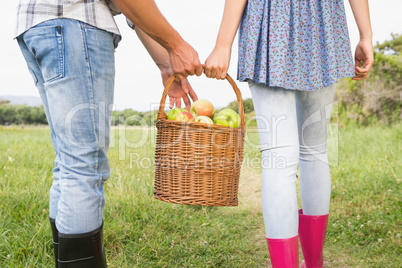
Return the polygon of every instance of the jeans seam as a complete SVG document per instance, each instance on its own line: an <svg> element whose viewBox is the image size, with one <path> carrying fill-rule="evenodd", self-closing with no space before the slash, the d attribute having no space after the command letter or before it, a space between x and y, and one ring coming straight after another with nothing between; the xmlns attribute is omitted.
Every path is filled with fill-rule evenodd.
<svg viewBox="0 0 402 268"><path fill-rule="evenodd" d="M59 49L60 65L60 78L63 78L65 74L64 71L64 43L63 32L63 28L61 25L58 34L60 36L58 42Z"/></svg>
<svg viewBox="0 0 402 268"><path fill-rule="evenodd" d="M95 172L98 176L98 181L96 187L99 191L99 185L101 182L102 174L98 174L99 160L99 154L100 150L99 141L96 131L95 122L95 118L94 109L95 111L94 96L93 79L92 72L91 63L88 50L87 35L86 26L84 23L80 23L80 26L82 34L84 49L85 57L85 61L87 66L88 76L88 97L90 101L90 109L92 121L93 132L95 136L96 142L95 140L96 145L95 156ZM103 201L98 203L98 213L100 213L102 209L102 205Z"/></svg>
<svg viewBox="0 0 402 268"><path fill-rule="evenodd" d="M84 28L85 28L83 23L80 23L81 30L82 36L83 45L84 53L84 57L87 62L89 62L88 50L87 47L86 32Z"/></svg>
<svg viewBox="0 0 402 268"><path fill-rule="evenodd" d="M82 35L83 47L84 47L85 61L87 66L88 76L88 97L90 101L90 109L92 121L93 132L95 136L96 141L95 162L95 173L99 175L98 173L99 159L99 151L100 151L97 133L96 134L95 119L94 111L95 107L94 100L93 82L92 71L87 47L88 47L86 35L87 34L85 24L81 23L80 22L80 26Z"/></svg>

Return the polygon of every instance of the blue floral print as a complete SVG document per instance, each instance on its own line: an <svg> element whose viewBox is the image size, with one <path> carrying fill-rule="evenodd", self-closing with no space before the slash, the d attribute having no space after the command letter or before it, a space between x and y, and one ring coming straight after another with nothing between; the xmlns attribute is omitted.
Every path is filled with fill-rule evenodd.
<svg viewBox="0 0 402 268"><path fill-rule="evenodd" d="M251 80L255 83L263 83L271 87L276 86L291 89L307 91L319 90L337 82L339 78L354 76L354 63L352 57L343 0L253 0L249 0L242 17L239 29L239 43L238 80L243 81Z"/></svg>

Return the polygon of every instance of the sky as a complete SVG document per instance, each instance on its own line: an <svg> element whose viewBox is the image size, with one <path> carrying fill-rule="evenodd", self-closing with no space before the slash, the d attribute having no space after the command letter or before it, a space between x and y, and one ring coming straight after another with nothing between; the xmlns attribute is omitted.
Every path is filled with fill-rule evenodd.
<svg viewBox="0 0 402 268"><path fill-rule="evenodd" d="M123 37L116 51L116 70L115 93L114 101L116 110L131 108L138 111L147 111L158 107L163 89L159 71L137 37L134 31L127 26L123 14L115 17ZM190 0L155 0L160 10L174 28L181 34L183 38L195 48L199 55L200 61L204 62L213 48L223 12L224 0L206 0L202 1ZM25 63L14 36L15 12L18 1L3 1L3 14L0 18L0 32L1 40L0 61L0 96L4 95L39 96ZM401 14L402 0L369 0L372 26L373 30L373 43L382 42L391 38L391 33L402 33L402 18ZM199 77L195 76L188 78L199 98L209 100L217 107L223 107L236 98L231 86L225 81L220 81L209 79L204 76ZM349 5L349 1L345 0L345 5L353 54L359 38L358 31ZM237 70L237 36L232 49L232 57L228 73L235 79ZM246 83L238 83L243 99L252 97Z"/></svg>

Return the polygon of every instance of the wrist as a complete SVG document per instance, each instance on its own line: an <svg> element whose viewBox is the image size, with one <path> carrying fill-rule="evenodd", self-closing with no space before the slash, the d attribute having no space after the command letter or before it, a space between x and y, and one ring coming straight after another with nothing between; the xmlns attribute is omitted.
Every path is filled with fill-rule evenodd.
<svg viewBox="0 0 402 268"><path fill-rule="evenodd" d="M372 30L371 32L361 33L360 34L360 41L367 41L372 42L372 35L373 37Z"/></svg>
<svg viewBox="0 0 402 268"><path fill-rule="evenodd" d="M168 72L170 69L170 64L168 63L156 63L157 66L161 72L162 73L164 72Z"/></svg>
<svg viewBox="0 0 402 268"><path fill-rule="evenodd" d="M231 51L231 44L217 43L216 44L214 48L214 51L217 51L223 53L230 53Z"/></svg>
<svg viewBox="0 0 402 268"><path fill-rule="evenodd" d="M164 69L160 69L161 75L162 77L169 78L172 74L173 76L173 71L172 73L171 68L168 68Z"/></svg>
<svg viewBox="0 0 402 268"><path fill-rule="evenodd" d="M216 50L225 51L230 51L232 46L232 41L228 40L219 40L219 38L216 42L214 49Z"/></svg>
<svg viewBox="0 0 402 268"><path fill-rule="evenodd" d="M168 39L164 40L163 47L169 52L174 51L179 49L186 44L187 44L181 36L174 29L174 32L173 33L169 35Z"/></svg>

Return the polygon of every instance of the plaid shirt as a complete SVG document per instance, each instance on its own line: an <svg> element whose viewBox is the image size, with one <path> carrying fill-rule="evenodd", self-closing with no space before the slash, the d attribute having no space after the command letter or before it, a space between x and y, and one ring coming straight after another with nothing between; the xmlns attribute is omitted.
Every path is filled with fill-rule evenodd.
<svg viewBox="0 0 402 268"><path fill-rule="evenodd" d="M119 30L113 16L121 13L114 5L111 0L20 0L17 9L17 19L15 36L18 36L37 24L51 19L60 18L68 18L78 20L103 30L110 32L114 34L114 42L116 47L121 38Z"/></svg>

